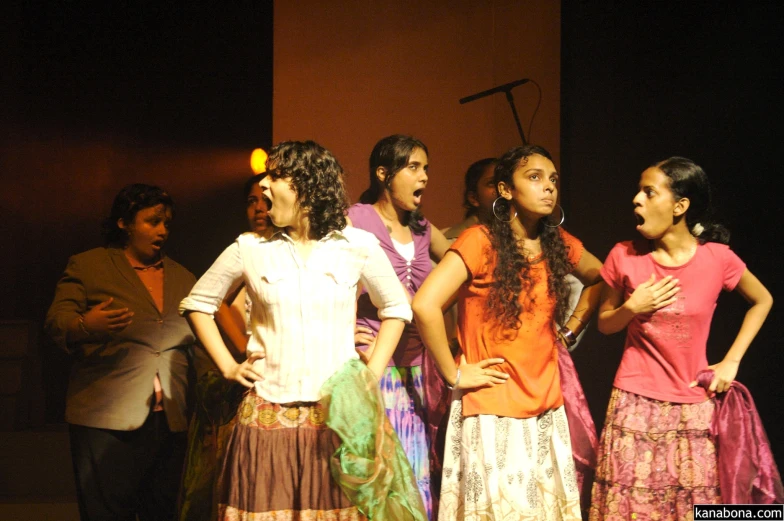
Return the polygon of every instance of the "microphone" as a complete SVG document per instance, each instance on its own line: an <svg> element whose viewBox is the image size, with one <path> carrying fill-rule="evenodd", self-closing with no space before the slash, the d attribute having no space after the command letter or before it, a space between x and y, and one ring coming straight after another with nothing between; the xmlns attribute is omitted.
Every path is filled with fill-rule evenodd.
<svg viewBox="0 0 784 521"><path fill-rule="evenodd" d="M523 79L511 82L474 94L460 99L458 103L463 104L500 92L508 92L515 87L526 83L530 81L529 79Z"/></svg>

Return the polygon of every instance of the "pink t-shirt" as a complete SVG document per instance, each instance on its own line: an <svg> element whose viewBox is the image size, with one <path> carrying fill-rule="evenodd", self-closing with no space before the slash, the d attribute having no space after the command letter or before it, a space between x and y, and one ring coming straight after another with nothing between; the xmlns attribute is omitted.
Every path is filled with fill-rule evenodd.
<svg viewBox="0 0 784 521"><path fill-rule="evenodd" d="M713 314L721 290L733 291L746 267L742 260L725 245L709 242L698 246L694 256L685 264L676 267L662 266L651 257L648 240L618 242L611 251L601 271L602 276L609 286L623 293L624 300L628 299L636 287L655 274L657 281L669 274L680 280L680 289L675 303L649 314L639 314L628 324L623 356L614 381L614 387L656 400L680 403L697 403L706 399L706 393L701 387L689 388L689 384L695 380L697 372L707 366L706 346Z"/></svg>

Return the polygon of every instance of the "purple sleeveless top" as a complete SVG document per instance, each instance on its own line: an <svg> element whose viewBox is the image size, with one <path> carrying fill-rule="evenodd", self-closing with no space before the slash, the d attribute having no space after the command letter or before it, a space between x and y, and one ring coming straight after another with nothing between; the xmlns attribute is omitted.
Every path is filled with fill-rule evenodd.
<svg viewBox="0 0 784 521"><path fill-rule="evenodd" d="M413 260L408 262L396 250L384 223L370 204L357 203L349 208L348 215L354 227L362 229L374 234L379 241L400 280L408 291L413 296L432 269L429 253L431 237L431 224L425 219L426 230L422 235L412 234L415 251ZM409 367L421 365L424 347L414 322L406 326L399 343L390 361L389 366ZM367 326L377 334L380 327L377 308L371 302L368 293L363 289L357 303L357 325Z"/></svg>

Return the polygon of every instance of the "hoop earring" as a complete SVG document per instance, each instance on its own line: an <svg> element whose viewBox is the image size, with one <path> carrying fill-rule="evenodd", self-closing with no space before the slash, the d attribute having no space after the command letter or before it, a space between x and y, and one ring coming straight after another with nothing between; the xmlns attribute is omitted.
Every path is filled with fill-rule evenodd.
<svg viewBox="0 0 784 521"><path fill-rule="evenodd" d="M508 223L513 221L517 215L516 209L514 214L509 220L505 220L499 217L496 212L496 203L503 198L499 196L493 203L492 208L493 213L495 218L500 221Z"/></svg>
<svg viewBox="0 0 784 521"><path fill-rule="evenodd" d="M558 205L562 215L560 220L557 225L548 224L547 220L542 221L545 227L546 226L552 228L557 228L561 226L565 220L565 213L561 205L560 204Z"/></svg>

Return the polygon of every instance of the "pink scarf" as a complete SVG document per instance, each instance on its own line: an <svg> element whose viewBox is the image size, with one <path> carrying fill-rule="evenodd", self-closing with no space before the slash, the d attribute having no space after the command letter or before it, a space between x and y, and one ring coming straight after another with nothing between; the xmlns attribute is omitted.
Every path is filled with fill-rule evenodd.
<svg viewBox="0 0 784 521"><path fill-rule="evenodd" d="M735 380L727 392L716 395L717 408L711 423L711 435L716 439L718 455L718 467L722 501L727 504L784 504L784 488L762 423L751 395L747 388ZM711 370L703 370L697 376L698 383L707 390L715 373Z"/></svg>

